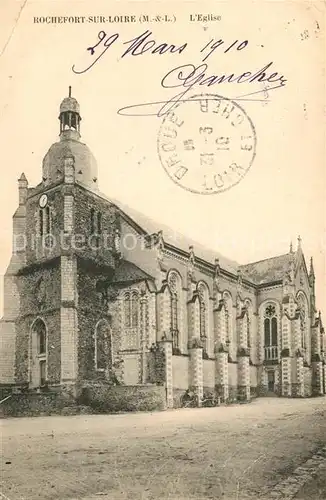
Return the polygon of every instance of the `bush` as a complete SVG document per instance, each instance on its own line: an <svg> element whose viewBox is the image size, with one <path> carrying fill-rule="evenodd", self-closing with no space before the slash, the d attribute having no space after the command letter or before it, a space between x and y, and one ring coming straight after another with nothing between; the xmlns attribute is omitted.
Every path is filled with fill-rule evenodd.
<svg viewBox="0 0 326 500"><path fill-rule="evenodd" d="M79 403L91 407L95 412L100 413L132 412L135 411L152 411L165 409L165 388L156 386L151 387L143 386L119 386L99 385L95 386L84 387L81 395L79 399Z"/></svg>
<svg viewBox="0 0 326 500"><path fill-rule="evenodd" d="M213 393L209 391L205 391L203 395L202 406L205 407L213 407L217 405L217 402Z"/></svg>
<svg viewBox="0 0 326 500"><path fill-rule="evenodd" d="M198 405L198 398L195 392L190 389L187 389L181 398L181 403L182 407L197 407Z"/></svg>

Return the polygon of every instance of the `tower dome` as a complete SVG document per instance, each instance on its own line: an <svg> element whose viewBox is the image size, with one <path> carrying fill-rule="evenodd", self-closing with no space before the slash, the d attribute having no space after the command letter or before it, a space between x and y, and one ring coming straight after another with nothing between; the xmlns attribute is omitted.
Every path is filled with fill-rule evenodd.
<svg viewBox="0 0 326 500"><path fill-rule="evenodd" d="M80 124L81 120L79 103L75 98L71 96L71 87L69 87L69 95L61 101L59 118L60 124L60 140L50 147L43 160L43 183L47 185L59 182L64 177L64 166L65 158L70 157L74 157L75 179L85 185L97 190L98 182L97 177L98 173L96 160L87 145L80 141Z"/></svg>
<svg viewBox="0 0 326 500"><path fill-rule="evenodd" d="M70 96L65 98L64 98L60 106L60 114L62 113L71 111L79 114L80 112L80 107L78 101L74 98Z"/></svg>

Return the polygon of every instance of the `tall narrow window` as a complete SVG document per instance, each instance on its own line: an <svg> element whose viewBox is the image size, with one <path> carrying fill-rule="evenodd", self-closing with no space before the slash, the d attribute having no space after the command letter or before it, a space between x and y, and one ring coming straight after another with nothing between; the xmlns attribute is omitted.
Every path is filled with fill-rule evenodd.
<svg viewBox="0 0 326 500"><path fill-rule="evenodd" d="M123 348L131 350L139 348L140 332L140 298L138 290L132 290L130 291L126 291L123 295Z"/></svg>
<svg viewBox="0 0 326 500"><path fill-rule="evenodd" d="M270 340L270 320L269 318L265 318L264 321L264 345L267 346L271 345Z"/></svg>
<svg viewBox="0 0 326 500"><path fill-rule="evenodd" d="M45 326L41 328L40 328L38 332L38 354L45 354L46 352L46 335Z"/></svg>
<svg viewBox="0 0 326 500"><path fill-rule="evenodd" d="M233 341L232 320L232 311L233 307L232 302L232 298L229 292L224 292L223 294L225 322L225 327L226 341L231 347L230 351L232 351L232 348L234 348L237 346L233 346Z"/></svg>
<svg viewBox="0 0 326 500"><path fill-rule="evenodd" d="M112 363L112 354L111 337L111 333L110 328L106 320L102 320L96 325L95 338L95 366L97 371L103 371L111 367Z"/></svg>
<svg viewBox="0 0 326 500"><path fill-rule="evenodd" d="M178 299L177 294L173 293L171 296L171 326L172 330L178 330Z"/></svg>
<svg viewBox="0 0 326 500"><path fill-rule="evenodd" d="M251 337L250 324L250 320L249 313L247 310L247 312L244 319L246 326L246 333L247 345L250 349L251 345Z"/></svg>
<svg viewBox="0 0 326 500"><path fill-rule="evenodd" d="M276 347L278 343L277 334L277 318L275 317L274 316L271 320L271 329L272 337L271 335L272 340L271 345L276 345Z"/></svg>
<svg viewBox="0 0 326 500"><path fill-rule="evenodd" d="M126 292L124 296L124 326L127 328L137 328L139 323L139 294L135 291L130 292Z"/></svg>
<svg viewBox="0 0 326 500"><path fill-rule="evenodd" d="M131 326L134 327L138 327L139 321L139 296L137 292L133 292L131 295Z"/></svg>
<svg viewBox="0 0 326 500"><path fill-rule="evenodd" d="M90 233L93 234L95 233L95 210L92 208L90 212Z"/></svg>
<svg viewBox="0 0 326 500"><path fill-rule="evenodd" d="M225 304L224 313L225 325L226 337L226 341L229 345L231 343L230 332L230 318L229 313L228 306L229 305Z"/></svg>
<svg viewBox="0 0 326 500"><path fill-rule="evenodd" d="M37 354L40 355L45 355L46 353L46 328L45 324L42 319L37 319L33 325L33 332L35 332L37 341Z"/></svg>
<svg viewBox="0 0 326 500"><path fill-rule="evenodd" d="M206 305L204 300L201 300L200 303L200 337L202 338L206 338Z"/></svg>
<svg viewBox="0 0 326 500"><path fill-rule="evenodd" d="M126 328L130 328L131 324L131 320L130 301L130 294L128 291L124 296L124 325Z"/></svg>
<svg viewBox="0 0 326 500"><path fill-rule="evenodd" d="M305 313L304 309L302 310L300 310L300 321L301 339L301 347L304 348L305 348Z"/></svg>
<svg viewBox="0 0 326 500"><path fill-rule="evenodd" d="M298 297L297 299L298 303L298 307L300 318L300 322L301 342L301 346L304 350L306 347L306 325L308 313L308 309L304 295L301 293Z"/></svg>
<svg viewBox="0 0 326 500"><path fill-rule="evenodd" d="M252 320L252 306L251 302L248 298L247 300L245 300L246 315L245 316L244 321L246 321L246 327L247 345L250 349L253 347L254 341L253 343ZM250 356L252 354L251 350L250 352Z"/></svg>
<svg viewBox="0 0 326 500"><path fill-rule="evenodd" d="M170 301L170 315L171 333L173 348L175 349L179 349L179 278L176 272L169 272L168 283L171 296Z"/></svg>
<svg viewBox="0 0 326 500"><path fill-rule="evenodd" d="M199 303L199 308L200 331L200 337L202 341L204 353L207 353L208 343L208 319L207 315L208 311L208 294L205 285L201 282L198 287Z"/></svg>
<svg viewBox="0 0 326 500"><path fill-rule="evenodd" d="M50 214L50 208L48 205L45 209L45 234L47 235L51 233L51 229Z"/></svg>
<svg viewBox="0 0 326 500"><path fill-rule="evenodd" d="M43 217L43 209L40 209L39 212L39 226L40 236L43 236L44 232Z"/></svg>
<svg viewBox="0 0 326 500"><path fill-rule="evenodd" d="M98 234L101 234L102 232L102 216L101 212L98 212L97 217L97 230Z"/></svg>

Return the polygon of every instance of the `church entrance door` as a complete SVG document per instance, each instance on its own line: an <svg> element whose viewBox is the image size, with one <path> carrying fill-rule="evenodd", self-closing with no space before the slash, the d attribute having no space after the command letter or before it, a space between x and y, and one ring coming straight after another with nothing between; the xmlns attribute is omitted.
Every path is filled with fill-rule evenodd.
<svg viewBox="0 0 326 500"><path fill-rule="evenodd" d="M41 319L37 319L34 323L31 330L30 358L30 388L36 388L45 385L47 377L47 357L46 353L47 351L46 344L47 346L46 335L46 328L45 324Z"/></svg>
<svg viewBox="0 0 326 500"><path fill-rule="evenodd" d="M30 386L31 388L35 388L40 387L41 383L40 382L40 372L41 367L36 346L36 340L35 336L32 336L32 343L30 357Z"/></svg>
<svg viewBox="0 0 326 500"><path fill-rule="evenodd" d="M268 392L270 393L274 393L275 391L275 371L273 370L269 370L268 373Z"/></svg>

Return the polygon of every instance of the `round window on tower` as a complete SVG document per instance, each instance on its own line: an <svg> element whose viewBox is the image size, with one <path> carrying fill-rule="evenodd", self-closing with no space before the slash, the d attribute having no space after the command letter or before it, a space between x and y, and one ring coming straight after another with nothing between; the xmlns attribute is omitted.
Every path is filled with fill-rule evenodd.
<svg viewBox="0 0 326 500"><path fill-rule="evenodd" d="M44 194L40 197L39 202L39 206L44 209L47 204L48 199L46 194Z"/></svg>

